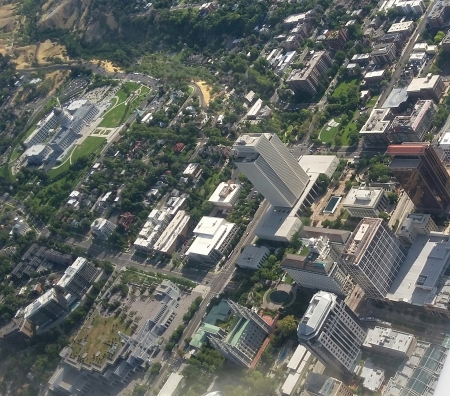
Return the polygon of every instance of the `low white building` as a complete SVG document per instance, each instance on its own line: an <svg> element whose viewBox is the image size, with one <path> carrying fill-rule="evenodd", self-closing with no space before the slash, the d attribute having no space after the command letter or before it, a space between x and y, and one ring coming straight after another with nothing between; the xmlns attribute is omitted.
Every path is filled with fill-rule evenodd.
<svg viewBox="0 0 450 396"><path fill-rule="evenodd" d="M179 391L185 382L183 381L184 377L180 374L176 373L171 373L171 374L167 380L164 384L157 396L177 396Z"/></svg>
<svg viewBox="0 0 450 396"><path fill-rule="evenodd" d="M409 248L413 244L416 239L418 235L427 235L434 231L437 231L437 227L430 214L410 213L406 217L398 229L396 234L400 241L405 247Z"/></svg>
<svg viewBox="0 0 450 396"><path fill-rule="evenodd" d="M221 208L228 209L232 208L237 201L239 197L240 191L242 190L242 186L238 184L229 181L220 183L208 200L215 206Z"/></svg>
<svg viewBox="0 0 450 396"><path fill-rule="evenodd" d="M385 210L389 202L385 191L381 188L357 187L353 187L342 201L343 207L345 209L349 212L350 216L358 218L371 217L378 217L379 213Z"/></svg>
<svg viewBox="0 0 450 396"><path fill-rule="evenodd" d="M269 249L263 246L251 245L247 245L237 259L236 263L240 268L253 269L255 270L260 268L264 263L267 259L269 257L270 253Z"/></svg>
<svg viewBox="0 0 450 396"><path fill-rule="evenodd" d="M416 338L411 334L384 327L376 326L377 327L368 329L368 331L365 342L363 344L363 348L395 357L402 358L406 358L410 356L416 345Z"/></svg>
<svg viewBox="0 0 450 396"><path fill-rule="evenodd" d="M224 253L237 233L238 227L233 223L228 223L225 219L213 217L204 216L200 221L193 231L195 235L193 242L186 253L189 260L207 265L216 265L224 255Z"/></svg>
<svg viewBox="0 0 450 396"><path fill-rule="evenodd" d="M373 392L378 392L384 382L385 374L384 370L376 366L368 358L363 365L359 367L359 372L357 375L363 379L363 387Z"/></svg>
<svg viewBox="0 0 450 396"><path fill-rule="evenodd" d="M439 145L440 149L442 149L445 154L446 160L449 161L450 161L450 131L446 131L442 136L440 142L439 140Z"/></svg>
<svg viewBox="0 0 450 396"><path fill-rule="evenodd" d="M103 218L97 218L91 225L91 230L94 236L99 239L103 240L107 240L109 236L113 233L116 227L117 226L110 221Z"/></svg>
<svg viewBox="0 0 450 396"><path fill-rule="evenodd" d="M201 164L197 163L189 163L186 168L183 172L182 175L190 177L194 179L198 177L201 173L202 171Z"/></svg>

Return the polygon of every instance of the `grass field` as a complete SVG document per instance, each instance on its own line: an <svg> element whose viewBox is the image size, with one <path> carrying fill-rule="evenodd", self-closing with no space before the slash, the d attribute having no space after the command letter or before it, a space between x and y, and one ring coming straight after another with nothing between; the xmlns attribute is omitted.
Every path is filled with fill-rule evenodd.
<svg viewBox="0 0 450 396"><path fill-rule="evenodd" d="M112 128L119 126L121 122L128 118L132 113L142 102L145 98L149 92L149 88L141 85L141 92L139 96L136 96L131 99L128 105L124 103L128 97L127 92L134 92L139 88L139 84L131 82L124 83L124 87L117 92L118 101L117 102L114 100L113 108L106 113L103 119L99 125L99 127Z"/></svg>
<svg viewBox="0 0 450 396"><path fill-rule="evenodd" d="M327 128L329 127L328 122L327 122L322 129L320 133L319 138L322 142L327 143L328 143L332 142L334 137L338 130L338 126L334 127L331 127L328 131ZM339 122L341 120L338 118L334 118L335 122Z"/></svg>
<svg viewBox="0 0 450 396"><path fill-rule="evenodd" d="M348 123L344 130L342 134L341 141L342 146L348 146L351 144L348 140L349 135L351 131L357 130L357 125L355 121L359 115L359 110L356 110L353 115L353 116L352 120Z"/></svg>
<svg viewBox="0 0 450 396"><path fill-rule="evenodd" d="M86 323L82 330L78 334L72 343L72 355L82 357L86 352L87 356L82 360L87 363L101 363L108 356L108 352L113 345L117 344L116 352L121 348L121 340L118 331L130 335L131 333L131 329L127 328L123 320L119 317L115 317L113 316L105 318L96 313L90 321ZM80 342L83 342L83 346Z"/></svg>
<svg viewBox="0 0 450 396"><path fill-rule="evenodd" d="M106 141L104 138L98 137L87 137L82 144L74 148L71 154L71 162L69 159L70 155L67 159L60 167L49 170L48 176L52 179L69 170L70 164L76 163L74 162L79 158L83 156L88 156L97 151L99 151L102 146Z"/></svg>
<svg viewBox="0 0 450 396"><path fill-rule="evenodd" d="M378 99L379 95L376 95L372 97L367 103L367 107L369 108L373 108L375 105Z"/></svg>
<svg viewBox="0 0 450 396"><path fill-rule="evenodd" d="M355 78L349 78L344 80L336 87L336 88L332 95L334 97L339 97L342 93L346 93L350 87L350 86L354 85L355 86L359 86L359 79Z"/></svg>

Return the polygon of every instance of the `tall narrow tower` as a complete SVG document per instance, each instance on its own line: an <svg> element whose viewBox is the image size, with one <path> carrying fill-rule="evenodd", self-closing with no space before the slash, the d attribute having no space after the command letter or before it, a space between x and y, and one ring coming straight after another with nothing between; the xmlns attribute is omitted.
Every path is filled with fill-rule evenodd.
<svg viewBox="0 0 450 396"><path fill-rule="evenodd" d="M394 157L389 167L401 185L416 207L421 211L427 213L445 212L450 204L450 177L434 149L429 143L404 143L400 145L392 145L388 147L387 154Z"/></svg>
<svg viewBox="0 0 450 396"><path fill-rule="evenodd" d="M351 374L354 368L360 359L361 353L361 346L365 340L366 335L366 331L357 317L345 303L335 295L331 293L320 291L313 296L306 312L299 324L298 329L298 335L299 343L305 346L313 354L326 365L329 365L341 372L345 374Z"/></svg>
<svg viewBox="0 0 450 396"><path fill-rule="evenodd" d="M293 207L303 192L309 181L309 177L301 167L280 139L274 134L265 133L261 134L251 134L243 135L237 139L233 146L233 151L236 165L252 183L255 187L273 206L286 207Z"/></svg>

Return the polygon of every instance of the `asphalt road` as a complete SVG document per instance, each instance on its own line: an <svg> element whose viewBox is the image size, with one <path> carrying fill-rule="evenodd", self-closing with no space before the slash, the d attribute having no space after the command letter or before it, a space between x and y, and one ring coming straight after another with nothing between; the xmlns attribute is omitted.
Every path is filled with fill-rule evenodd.
<svg viewBox="0 0 450 396"><path fill-rule="evenodd" d="M386 99L391 92L394 86L400 79L403 64L408 60L411 53L418 37L422 34L426 26L427 22L427 17L437 0L431 1L431 3L426 12L421 19L410 39L408 43L404 49L399 59L396 64L389 83L386 88L380 96L379 103L383 104Z"/></svg>

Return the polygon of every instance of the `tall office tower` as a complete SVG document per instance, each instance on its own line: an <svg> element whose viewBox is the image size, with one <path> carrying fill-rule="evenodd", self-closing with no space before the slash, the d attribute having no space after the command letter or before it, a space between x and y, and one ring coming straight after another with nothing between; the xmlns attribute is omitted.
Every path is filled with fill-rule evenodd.
<svg viewBox="0 0 450 396"><path fill-rule="evenodd" d="M320 291L313 296L306 312L299 324L298 329L298 335L299 343L305 346L314 355L326 365L330 365L339 371L345 374L352 374L354 368L360 359L361 353L361 346L365 340L366 336L366 332L359 320L343 300L331 293Z"/></svg>
<svg viewBox="0 0 450 396"><path fill-rule="evenodd" d="M236 165L252 183L255 187L273 206L286 207L293 207L303 192L309 181L309 177L301 167L280 139L274 134L265 133L261 134L251 134L243 135L237 139L233 146L234 157Z"/></svg>
<svg viewBox="0 0 450 396"><path fill-rule="evenodd" d="M90 264L86 259L82 257L78 257L75 261L71 266L67 268L62 278L58 281L57 286L60 286L67 293L69 293L78 298L81 298L91 285L95 279L98 274L98 272L94 265Z"/></svg>
<svg viewBox="0 0 450 396"><path fill-rule="evenodd" d="M400 145L392 145L388 147L387 154L393 157L389 167L401 185L418 210L427 213L433 213L446 211L450 202L450 177L434 149L429 143L404 143Z"/></svg>
<svg viewBox="0 0 450 396"><path fill-rule="evenodd" d="M384 299L390 288L396 275L397 275L406 255L406 251L398 239L391 230L387 222L379 218L363 218L351 236L347 241L342 253L342 258L341 263L354 280L364 291L367 297L380 300Z"/></svg>
<svg viewBox="0 0 450 396"><path fill-rule="evenodd" d="M227 335L222 338L217 335L211 335L208 338L212 346L217 350L226 358L238 365L246 368L250 367L254 359L261 347L266 337L271 331L270 327L257 313L230 300L227 300L232 312L235 317L230 328Z"/></svg>

